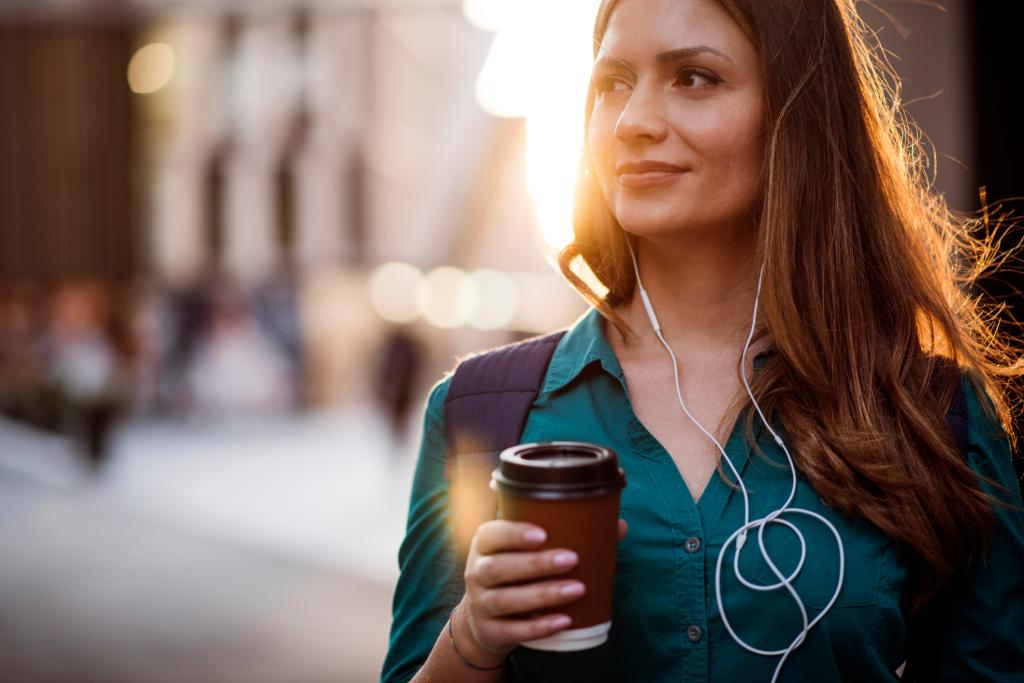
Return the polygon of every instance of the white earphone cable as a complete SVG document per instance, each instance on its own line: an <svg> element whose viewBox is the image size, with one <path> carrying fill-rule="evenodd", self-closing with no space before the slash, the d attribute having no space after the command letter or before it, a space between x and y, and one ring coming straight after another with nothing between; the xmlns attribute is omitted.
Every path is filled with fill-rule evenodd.
<svg viewBox="0 0 1024 683"><path fill-rule="evenodd" d="M787 658L804 642L808 633L828 612L836 602L844 581L845 558L844 547L839 531L829 520L814 511L793 506L797 488L797 477L793 459L783 440L769 423L751 390L746 371L747 356L755 333L764 271L763 262L760 268L750 329L741 356L741 376L744 387L762 423L785 455L791 474L791 483L789 495L781 506L762 518L751 520L749 493L739 472L720 443L689 411L682 396L678 361L670 345L664 337L652 304L640 278L638 263L631 244L627 241L642 302L656 336L669 355L672 363L676 396L685 415L698 429L714 443L735 478L743 497L744 507L744 524L733 532L723 544L717 559L714 578L716 600L722 621L733 640L747 651L760 655L780 657L770 681L775 683ZM762 592L784 588L794 601L800 611L803 627L785 649L769 650L754 647L737 634L728 618L722 598L722 564L729 546L735 542L733 565L734 574L740 583L749 589ZM796 526L781 516L790 513L812 517L826 526L836 539L839 559L836 586L828 603L813 619L809 619L807 609L792 583L803 569L807 554L806 539ZM778 524L790 530L796 537L800 545L800 556L796 566L787 577L772 560L765 544L764 529L771 524ZM740 553L746 542L748 531L755 528L757 532L758 547L764 561L778 580L771 584L757 584L743 576L739 563Z"/></svg>

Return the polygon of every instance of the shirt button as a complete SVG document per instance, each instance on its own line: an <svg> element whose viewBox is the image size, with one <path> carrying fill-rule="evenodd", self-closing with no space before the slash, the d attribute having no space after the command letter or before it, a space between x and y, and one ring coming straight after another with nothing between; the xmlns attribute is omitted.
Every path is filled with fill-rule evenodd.
<svg viewBox="0 0 1024 683"><path fill-rule="evenodd" d="M684 545L686 552L691 553L695 553L699 550L701 546L701 542L699 538L695 537L690 537L685 540Z"/></svg>
<svg viewBox="0 0 1024 683"><path fill-rule="evenodd" d="M686 633L688 638L692 643L696 643L700 641L702 637L702 630L699 626L695 625L690 625L687 629Z"/></svg>

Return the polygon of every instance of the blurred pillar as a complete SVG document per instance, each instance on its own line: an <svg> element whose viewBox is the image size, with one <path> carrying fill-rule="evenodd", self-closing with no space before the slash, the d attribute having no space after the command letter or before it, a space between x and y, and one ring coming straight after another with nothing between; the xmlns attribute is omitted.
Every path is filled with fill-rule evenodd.
<svg viewBox="0 0 1024 683"><path fill-rule="evenodd" d="M207 244L203 236L204 214L202 173L204 169L202 159L194 157L172 160L160 173L155 190L152 255L160 282L183 286L193 282L201 273L207 261Z"/></svg>
<svg viewBox="0 0 1024 683"><path fill-rule="evenodd" d="M353 187L349 182L351 174L362 170L362 135L367 117L369 70L366 49L371 40L368 30L367 12L361 11L343 12L330 11L311 17L304 73L305 94L310 126L306 143L297 160L296 187L297 205L295 254L300 270L357 259L360 254L360 227L352 224L358 217L358 183Z"/></svg>
<svg viewBox="0 0 1024 683"><path fill-rule="evenodd" d="M167 92L146 95L148 117L157 131L167 128L164 140L158 131L154 134L159 152L155 172L152 224L151 259L159 281L179 286L193 283L211 264L210 248L212 243L207 207L210 200L206 179L220 143L219 121L223 111L220 54L220 28L216 20L203 16L193 18L181 17L170 25L167 36L175 53L175 74Z"/></svg>
<svg viewBox="0 0 1024 683"><path fill-rule="evenodd" d="M285 14L256 14L248 18L242 28L232 64L229 114L236 134L225 164L225 206L222 265L229 275L244 284L258 283L274 273L282 263L280 245L277 238L277 222L275 178L279 158L293 126L299 103L299 60L293 43L290 17Z"/></svg>

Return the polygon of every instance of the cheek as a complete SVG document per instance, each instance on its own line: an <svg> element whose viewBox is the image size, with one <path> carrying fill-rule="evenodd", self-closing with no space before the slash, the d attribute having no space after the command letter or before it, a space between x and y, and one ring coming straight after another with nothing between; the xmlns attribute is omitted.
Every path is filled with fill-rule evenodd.
<svg viewBox="0 0 1024 683"><path fill-rule="evenodd" d="M727 186L735 193L745 196L753 191L759 176L763 157L762 125L759 112L752 112L746 115L737 115L736 109L729 113L719 111L705 117L696 117L690 120L688 136L704 167L703 180L721 189Z"/></svg>

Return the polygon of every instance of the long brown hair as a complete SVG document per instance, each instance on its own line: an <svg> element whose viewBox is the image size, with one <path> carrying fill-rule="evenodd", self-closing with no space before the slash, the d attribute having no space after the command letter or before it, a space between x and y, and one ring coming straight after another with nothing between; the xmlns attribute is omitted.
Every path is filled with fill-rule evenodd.
<svg viewBox="0 0 1024 683"><path fill-rule="evenodd" d="M753 388L763 408L789 433L796 466L825 502L845 514L859 515L910 550L916 561L907 603L912 610L922 605L961 566L984 553L994 530L991 504L953 440L944 418L962 371L991 402L987 407L1012 438L1009 385L1024 369L1009 339L997 333L999 310L967 292L977 278L995 264L998 242L983 220L956 216L930 187L921 135L899 106L899 82L873 36L858 17L852 0L719 0L759 49L765 97L766 147L759 207L758 250L765 267L760 334L770 334L776 350L759 373ZM632 298L635 283L624 233L601 196L588 150L584 150L577 187L573 242L560 253L559 264L569 282L627 336L631 332L614 309ZM609 291L599 297L572 269L580 257ZM618 0L603 0L594 33L595 55ZM587 96L587 126L594 101L593 88Z"/></svg>

